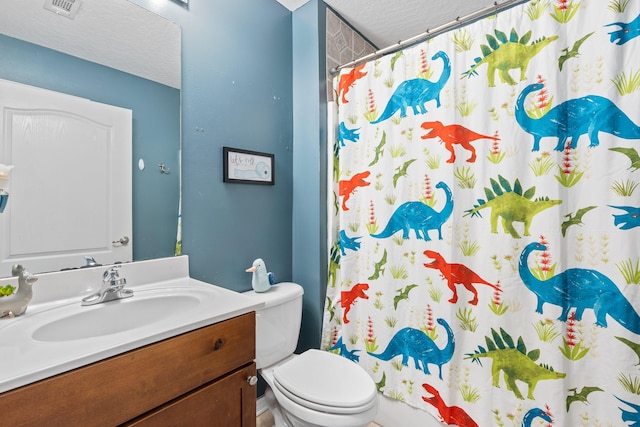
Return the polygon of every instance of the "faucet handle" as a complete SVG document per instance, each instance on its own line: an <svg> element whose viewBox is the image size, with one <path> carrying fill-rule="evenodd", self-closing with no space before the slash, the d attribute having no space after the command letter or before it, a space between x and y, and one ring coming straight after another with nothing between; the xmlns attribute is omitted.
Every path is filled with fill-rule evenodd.
<svg viewBox="0 0 640 427"><path fill-rule="evenodd" d="M120 269L120 266L113 266L103 272L103 280L109 280L112 278L118 278L119 276L118 270Z"/></svg>
<svg viewBox="0 0 640 427"><path fill-rule="evenodd" d="M103 282L108 285L114 287L112 286L116 286L123 287L126 283L126 279L119 276L119 271L121 267L119 266L114 266L106 270L103 274Z"/></svg>

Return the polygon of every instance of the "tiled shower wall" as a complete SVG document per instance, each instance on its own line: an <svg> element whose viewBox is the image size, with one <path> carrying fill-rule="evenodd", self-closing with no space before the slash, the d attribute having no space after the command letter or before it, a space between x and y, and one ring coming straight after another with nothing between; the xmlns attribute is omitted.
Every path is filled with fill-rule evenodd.
<svg viewBox="0 0 640 427"><path fill-rule="evenodd" d="M327 80L327 96L328 102L333 102L335 95L332 80L334 76L329 73L331 69L360 58L376 51L376 49L356 31L332 11L327 8L326 13L326 58Z"/></svg>

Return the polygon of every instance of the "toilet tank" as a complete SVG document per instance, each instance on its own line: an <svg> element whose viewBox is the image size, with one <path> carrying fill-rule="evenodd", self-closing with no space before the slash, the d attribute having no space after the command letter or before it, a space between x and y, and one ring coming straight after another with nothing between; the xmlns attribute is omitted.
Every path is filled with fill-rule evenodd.
<svg viewBox="0 0 640 427"><path fill-rule="evenodd" d="M260 293L253 291L244 292L243 295L264 303L264 307L256 311L256 364L258 369L270 366L292 355L296 349L300 331L302 312L302 303L303 289L300 285L290 282L284 282L273 285L267 292Z"/></svg>

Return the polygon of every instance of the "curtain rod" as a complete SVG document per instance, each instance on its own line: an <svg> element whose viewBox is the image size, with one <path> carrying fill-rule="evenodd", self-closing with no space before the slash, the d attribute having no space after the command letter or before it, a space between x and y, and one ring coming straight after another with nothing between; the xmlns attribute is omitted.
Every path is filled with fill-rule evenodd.
<svg viewBox="0 0 640 427"><path fill-rule="evenodd" d="M496 14L510 6L528 1L529 0L506 0L499 4L496 0L493 6L486 7L463 17L457 17L455 20L430 30L429 28L424 32L418 35L405 40L399 41L392 45L379 50L347 63L331 69L329 74L333 75L337 74L341 69L353 66L382 56L389 53L395 52L403 48L426 40L438 34L456 27L461 26L476 19L492 14Z"/></svg>

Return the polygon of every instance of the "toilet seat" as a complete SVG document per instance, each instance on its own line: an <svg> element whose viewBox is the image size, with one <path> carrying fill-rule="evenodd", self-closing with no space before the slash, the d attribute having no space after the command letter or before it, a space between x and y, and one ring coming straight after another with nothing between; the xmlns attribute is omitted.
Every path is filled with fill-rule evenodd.
<svg viewBox="0 0 640 427"><path fill-rule="evenodd" d="M378 409L377 398L373 407L363 412L352 414L338 414L314 410L298 404L288 398L280 392L279 388L274 386L268 389L273 393L278 407L271 409L283 414L287 420L295 426L315 426L338 427L344 427L367 426L374 421Z"/></svg>
<svg viewBox="0 0 640 427"><path fill-rule="evenodd" d="M373 381L366 372L351 361L345 358L329 352L311 349L273 369L274 387L292 401L304 407L321 412L346 415L366 412L377 404L377 391Z"/></svg>

